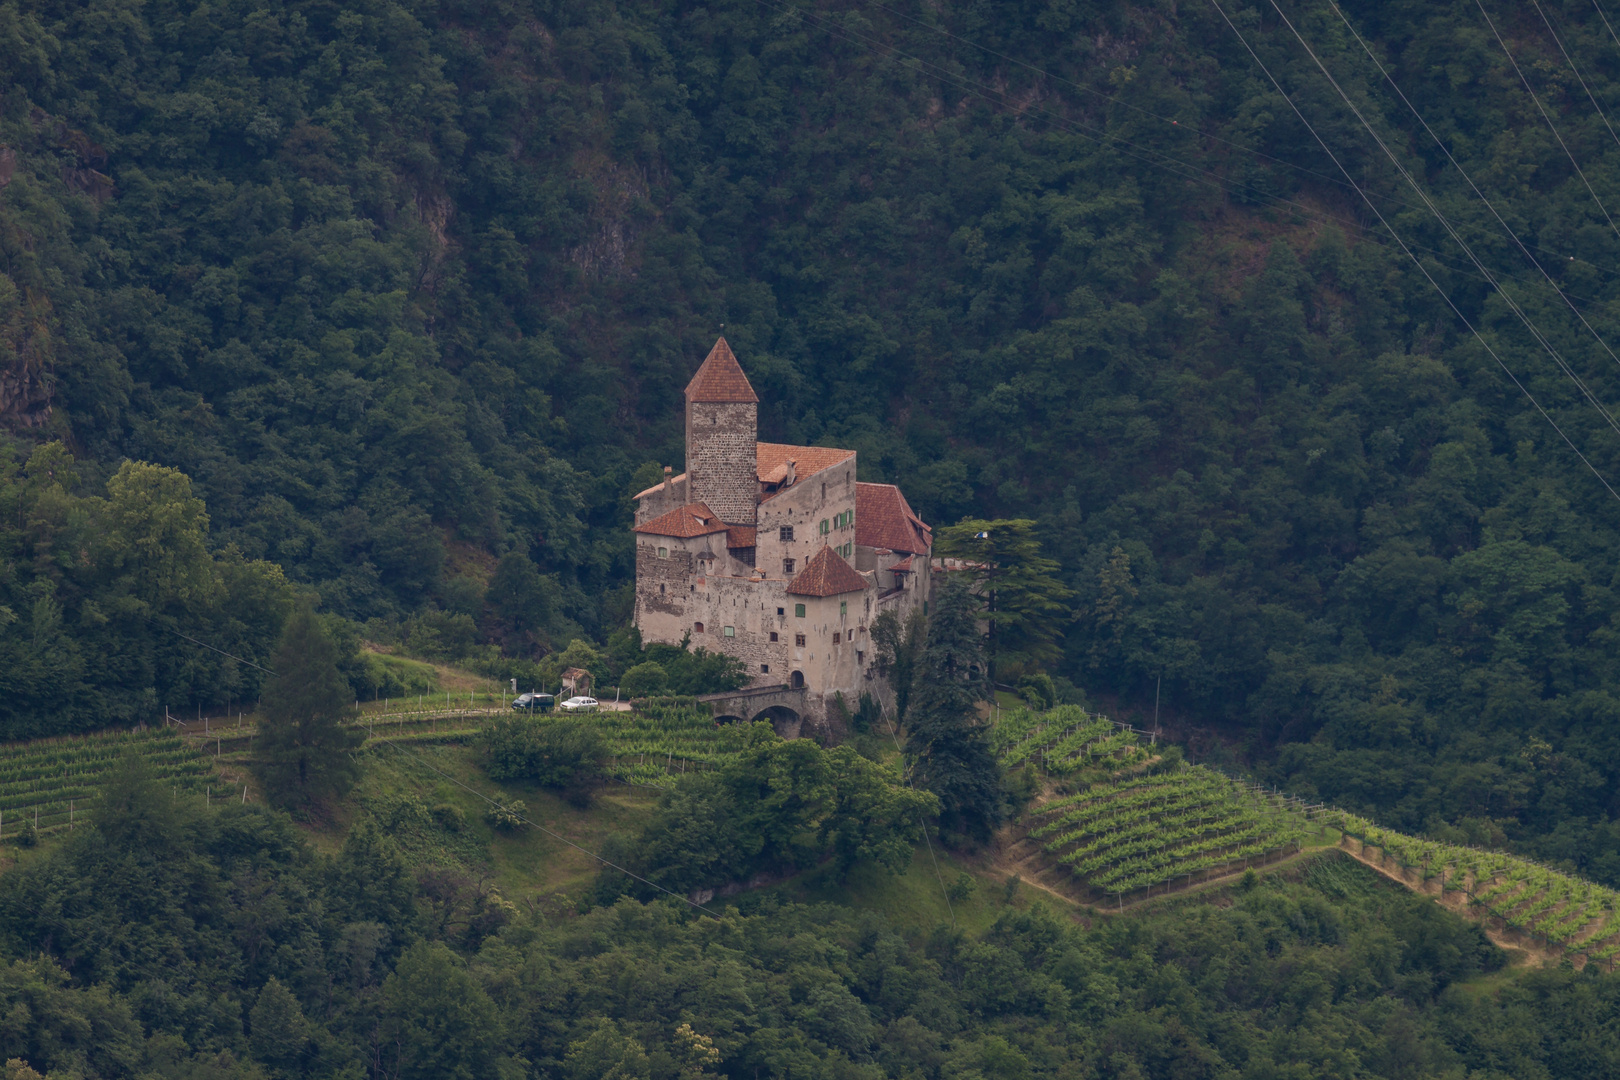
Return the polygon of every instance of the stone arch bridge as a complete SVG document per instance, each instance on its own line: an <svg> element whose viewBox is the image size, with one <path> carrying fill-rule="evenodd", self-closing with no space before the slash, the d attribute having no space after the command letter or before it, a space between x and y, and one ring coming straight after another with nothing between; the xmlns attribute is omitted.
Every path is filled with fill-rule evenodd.
<svg viewBox="0 0 1620 1080"><path fill-rule="evenodd" d="M697 701L710 706L718 721L769 721L781 736L789 739L798 737L807 710L807 694L805 688L785 685L774 685L699 696Z"/></svg>

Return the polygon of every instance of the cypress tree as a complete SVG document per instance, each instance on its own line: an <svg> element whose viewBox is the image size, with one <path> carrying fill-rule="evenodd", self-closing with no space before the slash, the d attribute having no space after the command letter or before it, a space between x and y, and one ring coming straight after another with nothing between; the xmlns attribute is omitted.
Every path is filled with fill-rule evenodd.
<svg viewBox="0 0 1620 1080"><path fill-rule="evenodd" d="M265 686L261 709L261 734L255 768L271 800L286 807L312 804L347 791L359 773L350 753L364 741L363 731L342 724L354 715L352 690L338 668L338 649L307 604L296 610L287 622L274 658L274 675Z"/></svg>
<svg viewBox="0 0 1620 1080"><path fill-rule="evenodd" d="M1002 787L1000 766L991 750L980 713L980 704L990 696L977 602L966 582L953 574L936 594L935 609L930 619L910 704L906 752L915 784L941 799L940 829L943 836L960 842L983 843L1005 818L1006 799Z"/></svg>

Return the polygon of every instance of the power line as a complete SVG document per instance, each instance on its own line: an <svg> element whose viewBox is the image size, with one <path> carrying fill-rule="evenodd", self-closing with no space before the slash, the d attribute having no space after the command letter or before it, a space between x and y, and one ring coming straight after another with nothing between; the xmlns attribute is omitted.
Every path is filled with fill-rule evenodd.
<svg viewBox="0 0 1620 1080"><path fill-rule="evenodd" d="M1582 76L1571 55L1565 47L1550 18L1538 0L1530 0L1547 26L1552 38L1579 81L1594 109L1617 144L1620 145L1620 134L1616 133L1608 118Z"/></svg>
<svg viewBox="0 0 1620 1080"><path fill-rule="evenodd" d="M1308 120L1221 6L1218 0L1210 2L1290 108L1352 185L1391 236L1426 279L1502 370L1616 501L1620 503L1620 495L1597 470L1510 369L1432 276L1351 176L1347 169Z"/></svg>
<svg viewBox="0 0 1620 1080"><path fill-rule="evenodd" d="M1336 2L1329 0L1330 5L1373 64L1437 146L1529 261L1542 275L1548 285L1566 304L1601 347L1620 366L1620 360L1602 337L1528 249L1520 238L1452 155L1449 149L1428 124L1381 63ZM1416 184L1408 174L1408 183ZM1577 383L1584 389L1584 383L1577 379ZM1497 284L1498 293L1503 292Z"/></svg>
<svg viewBox="0 0 1620 1080"><path fill-rule="evenodd" d="M189 641L215 652L274 676L276 674L249 660L231 654L183 633L173 627L167 627L172 632Z"/></svg>
<svg viewBox="0 0 1620 1080"><path fill-rule="evenodd" d="M953 929L955 928L954 907L951 902L948 890L945 885L933 849L925 821L922 828L932 864L950 915ZM901 761L902 778L907 787L911 787L910 777L904 773L904 753L899 744L893 720L885 709L884 716Z"/></svg>
<svg viewBox="0 0 1620 1080"><path fill-rule="evenodd" d="M876 0L863 0L868 6L877 8L951 40L979 50L989 56L1008 62L1056 83L1071 87L1100 99L1106 104L1117 105L1156 120L1176 126L1189 133L1350 190L1355 189L1342 180L1323 172L1278 158L1238 142L1225 139L1187 124L1178 119L1159 114L1125 100L1118 94L1110 95L1079 82L1055 74L1040 67L996 50ZM1605 274L1614 275L1620 271L1582 260ZM1391 202L1413 209L1420 208L1394 197L1386 196ZM1546 254L1558 254L1538 245L1533 246Z"/></svg>
<svg viewBox="0 0 1620 1080"><path fill-rule="evenodd" d="M1362 222L1318 210L1293 200L1230 179L1152 147L1146 147L1101 128L1096 134L1083 123L1040 106L1025 107L1009 101L1004 91L967 78L871 36L839 26L817 14L777 0L755 0L759 5L810 20L833 38L882 51L899 60L913 65L923 73L994 105L1043 116L1059 128L1149 166L1167 170L1192 182L1205 184L1229 195L1236 189L1289 208L1307 218L1348 228L1368 242L1386 246L1382 241L1366 232ZM1442 251L1419 244L1411 244L1454 272L1472 276L1475 270L1450 261ZM1607 275L1615 272L1583 258L1582 262ZM1367 193L1355 185L1340 183L1367 200ZM1592 304L1602 301L1576 294L1567 294ZM1395 204L1412 209L1420 208L1393 198ZM1521 278L1508 274L1507 279L1525 284Z"/></svg>
<svg viewBox="0 0 1620 1080"><path fill-rule="evenodd" d="M1581 180L1613 231L1620 237L1620 229L1615 223L1562 138L1552 120L1517 63L1493 21L1484 7L1482 0L1475 0L1477 6L1521 82Z"/></svg>
<svg viewBox="0 0 1620 1080"><path fill-rule="evenodd" d="M1390 162L1449 235L1537 341L1616 433L1620 435L1620 425L1607 409L1512 297L1503 289L1473 250L1428 195L1327 68L1325 64L1283 12L1276 0L1269 0L1282 21ZM1495 208L1441 143L1442 150L1512 239L1518 241L1517 235L1496 212ZM1437 143L1438 139L1368 49L1374 63ZM1555 292L1562 296L1555 282L1520 243L1520 248L1546 279ZM1605 350L1609 347L1566 297L1566 302ZM1365 50L1366 45L1335 4L1334 8Z"/></svg>

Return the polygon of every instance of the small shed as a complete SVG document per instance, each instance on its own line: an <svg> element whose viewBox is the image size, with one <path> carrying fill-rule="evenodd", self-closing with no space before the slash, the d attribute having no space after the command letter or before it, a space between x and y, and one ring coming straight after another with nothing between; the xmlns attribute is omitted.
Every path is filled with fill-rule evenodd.
<svg viewBox="0 0 1620 1080"><path fill-rule="evenodd" d="M571 667L564 670L561 677L562 687L574 695L585 695L590 692L592 681L591 676L588 670L576 667Z"/></svg>

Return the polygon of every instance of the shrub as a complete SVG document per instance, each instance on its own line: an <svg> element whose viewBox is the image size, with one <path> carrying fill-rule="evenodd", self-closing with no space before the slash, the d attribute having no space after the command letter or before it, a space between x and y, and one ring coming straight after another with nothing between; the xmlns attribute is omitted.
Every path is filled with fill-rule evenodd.
<svg viewBox="0 0 1620 1080"><path fill-rule="evenodd" d="M540 787L558 791L575 806L588 805L593 790L601 781L607 756L607 746L597 729L587 722L526 717L506 717L491 724L482 737L488 774L495 780L528 782Z"/></svg>
<svg viewBox="0 0 1620 1080"><path fill-rule="evenodd" d="M662 665L650 661L635 665L625 672L620 681L620 689L627 698L643 698L662 693L666 689L668 682L668 673Z"/></svg>
<svg viewBox="0 0 1620 1080"><path fill-rule="evenodd" d="M522 827L527 811L526 804L521 800L514 799L507 802L494 802L486 812L486 820L495 827L503 831L509 831Z"/></svg>

